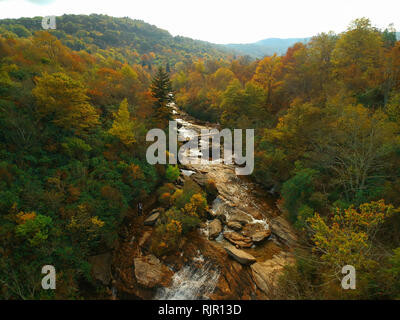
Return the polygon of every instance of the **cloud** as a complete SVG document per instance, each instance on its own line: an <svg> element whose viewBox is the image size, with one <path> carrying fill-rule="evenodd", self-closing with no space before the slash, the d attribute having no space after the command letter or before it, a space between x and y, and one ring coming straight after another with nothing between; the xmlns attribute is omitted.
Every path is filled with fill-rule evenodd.
<svg viewBox="0 0 400 320"><path fill-rule="evenodd" d="M28 1L35 4L40 5L46 5L51 3L55 1L56 0L26 0Z"/></svg>
<svg viewBox="0 0 400 320"><path fill-rule="evenodd" d="M56 1L57 0L26 0L24 1L30 2L34 4L41 5L45 5L50 4ZM0 0L0 2L4 2L11 1L13 0Z"/></svg>

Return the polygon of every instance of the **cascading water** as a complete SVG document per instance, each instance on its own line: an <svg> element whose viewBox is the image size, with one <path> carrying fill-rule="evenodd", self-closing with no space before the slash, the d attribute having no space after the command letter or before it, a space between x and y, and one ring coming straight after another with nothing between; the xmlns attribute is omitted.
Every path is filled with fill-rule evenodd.
<svg viewBox="0 0 400 320"><path fill-rule="evenodd" d="M209 299L208 295L214 291L218 281L220 273L217 269L215 269L212 263L204 261L204 257L200 253L199 257L195 258L192 264L184 266L183 268L174 274L171 287L161 288L156 292L154 299L161 300L198 300Z"/></svg>

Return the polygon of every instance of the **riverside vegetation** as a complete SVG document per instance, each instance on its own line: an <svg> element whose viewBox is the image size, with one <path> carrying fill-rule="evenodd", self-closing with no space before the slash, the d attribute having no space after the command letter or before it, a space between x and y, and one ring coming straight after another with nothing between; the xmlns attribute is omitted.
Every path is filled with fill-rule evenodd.
<svg viewBox="0 0 400 320"><path fill-rule="evenodd" d="M345 32L320 34L303 43L294 44L283 56L274 55L255 60L236 54L221 46L171 35L141 21L97 15L85 16L65 15L57 19L57 30L42 31L39 19L0 20L0 296L5 299L70 299L110 297L110 274L101 282L93 271L100 256L112 252L113 278L130 285L117 287L134 297L153 298L155 286L170 287L172 272L164 264L182 268L187 261L179 256L181 251L202 249L203 255L215 258L222 268L213 298L281 298L285 299L398 298L400 294L400 220L397 209L400 205L400 43L392 26L380 31L364 18L353 21ZM251 178L264 188L263 197L273 193L278 206L299 235L295 245L288 249L296 261L282 268L282 275L268 292L247 285L268 265L281 264L281 256L262 256L257 249L249 249L262 263L252 268L228 261L227 255L199 236L197 231L210 216L214 201L223 190L212 179L199 183L189 177L183 180L178 165L149 165L146 161L146 132L153 128L166 129L171 114L171 90L180 109L210 126L217 124L225 128L255 128L255 167ZM57 290L40 290L41 267L48 264L57 266ZM344 291L340 286L341 268L348 263L357 270L357 289ZM146 214L159 207L156 226L143 226L144 217L137 217L136 208L140 201ZM166 276L160 283L152 283L153 278L140 278L141 270L149 264ZM210 176L217 178L218 169L228 176L229 167L207 168ZM141 246L146 247L146 256L141 256ZM247 241L242 229L242 245Z"/></svg>

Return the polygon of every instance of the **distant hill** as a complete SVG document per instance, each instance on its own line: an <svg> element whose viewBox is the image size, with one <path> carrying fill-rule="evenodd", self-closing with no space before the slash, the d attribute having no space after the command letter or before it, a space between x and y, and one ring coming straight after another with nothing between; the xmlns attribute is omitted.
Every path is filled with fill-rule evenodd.
<svg viewBox="0 0 400 320"><path fill-rule="evenodd" d="M131 60L136 56L138 61L131 61L136 63L140 60L137 56L149 54L153 64L167 61L172 65L179 61L184 61L193 57L198 58L225 58L231 55L231 50L224 46L180 36L173 37L169 32L140 20L134 20L130 18L117 18L105 15L93 14L89 15L64 15L56 18L57 30L48 30L72 50L85 50L91 53L96 52L102 54L102 50L111 48L119 52L122 59L127 57ZM42 30L41 17L33 18L7 19L0 20L0 35L9 32L20 37L28 37L37 30ZM155 57L151 57L152 52Z"/></svg>
<svg viewBox="0 0 400 320"><path fill-rule="evenodd" d="M125 59L137 64L143 55L154 53L155 58L150 58L152 64L164 63L167 61L172 65L180 61L193 58L226 58L233 55L247 55L253 58L259 58L276 53L280 55L285 54L288 48L299 42L307 43L311 38L269 38L252 43L244 44L232 44L220 45L180 36L173 36L167 31L140 20L134 20L130 18L117 18L105 15L93 14L89 15L65 15L57 17L57 30L48 30L69 47L74 50L85 50L91 53L97 52L103 54L102 50L111 48L119 52L121 59ZM42 30L41 17L33 18L7 19L0 20L0 35L9 32L18 37L30 37L35 31ZM397 39L400 40L400 32L397 32Z"/></svg>
<svg viewBox="0 0 400 320"><path fill-rule="evenodd" d="M275 52L279 55L285 54L288 48L299 42L307 43L312 37L308 37L306 38L285 38L287 39L279 38L268 38L254 43L242 44L227 44L225 45L227 48L235 50L237 54L241 54L248 55L254 58L261 58L265 56L273 55ZM400 40L400 32L396 32L397 40Z"/></svg>
<svg viewBox="0 0 400 320"><path fill-rule="evenodd" d="M311 38L289 38L285 39L277 38L268 38L254 43L244 44L229 44L225 45L226 47L234 50L239 53L251 56L251 57L260 58L267 55L273 55L275 52L279 55L285 54L288 48L298 42L302 42L307 43Z"/></svg>

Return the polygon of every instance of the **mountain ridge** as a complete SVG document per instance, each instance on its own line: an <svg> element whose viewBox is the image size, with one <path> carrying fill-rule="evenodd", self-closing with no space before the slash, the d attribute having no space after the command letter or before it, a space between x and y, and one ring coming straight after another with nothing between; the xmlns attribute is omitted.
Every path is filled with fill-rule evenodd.
<svg viewBox="0 0 400 320"><path fill-rule="evenodd" d="M260 58L267 55L272 55L275 53L279 55L285 54L287 49L296 43L299 42L307 43L312 37L298 38L274 38L268 38L257 41L258 42L243 44L239 43L225 44L226 47L234 50L246 55L256 58Z"/></svg>
<svg viewBox="0 0 400 320"><path fill-rule="evenodd" d="M213 57L218 58L226 58L232 54L232 50L220 45L204 41L181 36L172 36L168 31L143 21L127 17L119 18L101 14L81 15L65 14L56 18L56 29L48 31L55 36L71 49L76 51L85 50L89 52L101 52L109 48L116 50L124 57L132 55L142 56L153 52L156 56L150 59L156 63L169 63L174 64L179 61L183 61L192 57L203 58ZM10 33L11 36L28 37L37 31L43 30L41 25L42 17L33 17L35 18L0 19L0 34ZM129 57L128 61L135 63L139 62L140 57Z"/></svg>
<svg viewBox="0 0 400 320"><path fill-rule="evenodd" d="M251 43L233 43L225 44L226 47L234 50L239 53L250 56L254 58L261 58L265 56L276 54L281 55L285 54L288 48L294 45L295 43L300 42L306 43L311 40L312 37L296 38L284 38L270 37L272 38L267 38ZM400 32L396 32L397 40L400 40Z"/></svg>
<svg viewBox="0 0 400 320"><path fill-rule="evenodd" d="M275 54L284 55L288 48L299 42L307 43L312 37L282 38L274 37L262 39L252 43L240 43L218 44L177 35L173 36L166 30L141 20L124 17L119 18L101 14L81 15L65 14L57 17L57 29L49 31L66 45L74 50L83 50L94 51L103 50L109 47L120 48L122 52L127 49L142 55L154 52L157 56L154 61L164 63L169 62L173 64L194 56L201 58L211 57L216 58L225 58L238 55L246 55L256 59ZM43 17L32 17L34 18L0 19L0 33L10 32L20 37L26 37L42 29L41 22ZM397 39L400 40L400 32L397 32Z"/></svg>

